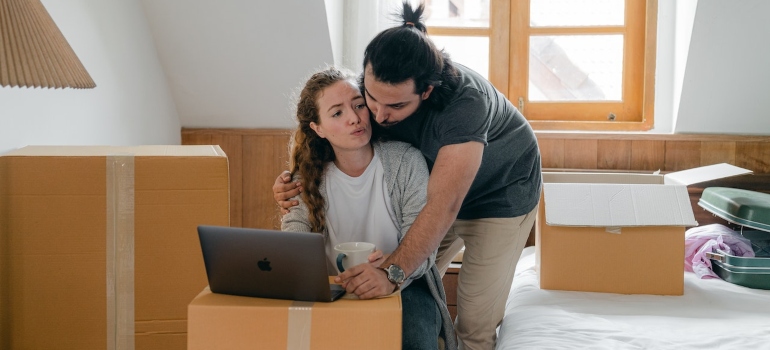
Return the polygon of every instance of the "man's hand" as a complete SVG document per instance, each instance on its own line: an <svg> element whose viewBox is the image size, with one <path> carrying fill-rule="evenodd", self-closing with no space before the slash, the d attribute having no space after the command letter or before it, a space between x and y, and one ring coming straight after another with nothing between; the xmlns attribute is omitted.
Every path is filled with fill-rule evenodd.
<svg viewBox="0 0 770 350"><path fill-rule="evenodd" d="M361 299L370 299L391 294L397 286L388 280L386 272L382 269L376 268L369 263L364 263L350 268L336 277L334 282L341 283L348 293L352 293L356 295Z"/></svg>
<svg viewBox="0 0 770 350"><path fill-rule="evenodd" d="M376 268L380 266L385 260L390 255L388 254L383 254L381 250L376 250L368 256L368 260L369 264Z"/></svg>
<svg viewBox="0 0 770 350"><path fill-rule="evenodd" d="M291 182L291 175L289 171L284 171L277 178L272 188L274 194L274 198L278 204L281 210L281 214L287 214L290 208L299 205L298 201L294 200L294 201L288 200L299 194L302 191L301 182Z"/></svg>

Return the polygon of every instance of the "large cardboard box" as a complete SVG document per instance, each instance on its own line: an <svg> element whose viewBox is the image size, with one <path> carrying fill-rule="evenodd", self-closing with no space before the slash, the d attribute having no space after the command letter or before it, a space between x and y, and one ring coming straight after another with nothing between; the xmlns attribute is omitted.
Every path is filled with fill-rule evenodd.
<svg viewBox="0 0 770 350"><path fill-rule="evenodd" d="M536 255L540 285L543 289L633 294L683 295L684 233L687 227L697 226L688 195L686 186L705 181L750 173L751 171L726 164L719 164L664 175L652 174L561 173L543 173L544 187L536 225Z"/></svg>
<svg viewBox="0 0 770 350"><path fill-rule="evenodd" d="M228 159L218 146L75 147L27 147L0 155L0 349L186 349L186 306L207 284L196 228L199 224L229 225Z"/></svg>
<svg viewBox="0 0 770 350"><path fill-rule="evenodd" d="M188 306L188 349L193 350L225 349L229 350L252 349L356 349L389 350L401 348L401 299L399 294L384 298L369 300L356 300L342 299L328 303L316 303L234 296L212 293L207 286Z"/></svg>

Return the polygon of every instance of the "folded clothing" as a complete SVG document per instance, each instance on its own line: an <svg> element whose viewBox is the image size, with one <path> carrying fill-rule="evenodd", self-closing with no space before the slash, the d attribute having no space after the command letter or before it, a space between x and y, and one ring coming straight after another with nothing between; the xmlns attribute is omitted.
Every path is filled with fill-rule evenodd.
<svg viewBox="0 0 770 350"><path fill-rule="evenodd" d="M755 255L750 241L726 226L719 224L709 224L711 225L700 226L689 229L685 232L685 270L693 272L700 278L720 278L712 271L710 259L705 254L718 249L726 253L734 256L749 257L754 257Z"/></svg>

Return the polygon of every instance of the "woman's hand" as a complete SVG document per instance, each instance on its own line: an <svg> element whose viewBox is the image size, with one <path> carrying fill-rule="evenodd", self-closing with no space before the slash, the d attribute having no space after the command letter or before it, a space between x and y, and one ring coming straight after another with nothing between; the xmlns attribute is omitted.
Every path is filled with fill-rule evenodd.
<svg viewBox="0 0 770 350"><path fill-rule="evenodd" d="M287 214L290 208L299 205L298 201L289 200L302 192L301 182L291 182L291 175L289 171L284 171L277 178L272 188L274 196L274 198L278 204L282 215Z"/></svg>
<svg viewBox="0 0 770 350"><path fill-rule="evenodd" d="M357 295L361 299L370 299L391 294L395 291L396 285L392 283L387 279L387 275L385 271L372 265L372 263L364 263L352 267L344 272L343 274L353 276L345 280L341 280L339 276L335 278L335 282L340 283L347 292Z"/></svg>

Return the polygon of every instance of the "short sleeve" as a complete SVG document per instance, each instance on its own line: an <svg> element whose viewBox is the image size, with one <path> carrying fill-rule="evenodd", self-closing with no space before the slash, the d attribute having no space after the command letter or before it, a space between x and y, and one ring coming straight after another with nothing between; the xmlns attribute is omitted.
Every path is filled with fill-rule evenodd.
<svg viewBox="0 0 770 350"><path fill-rule="evenodd" d="M440 146L463 143L471 141L480 142L486 146L488 133L491 122L490 115L490 105L489 98L483 93L473 88L467 87L460 89L450 103L435 117L436 127L435 134L439 140Z"/></svg>

